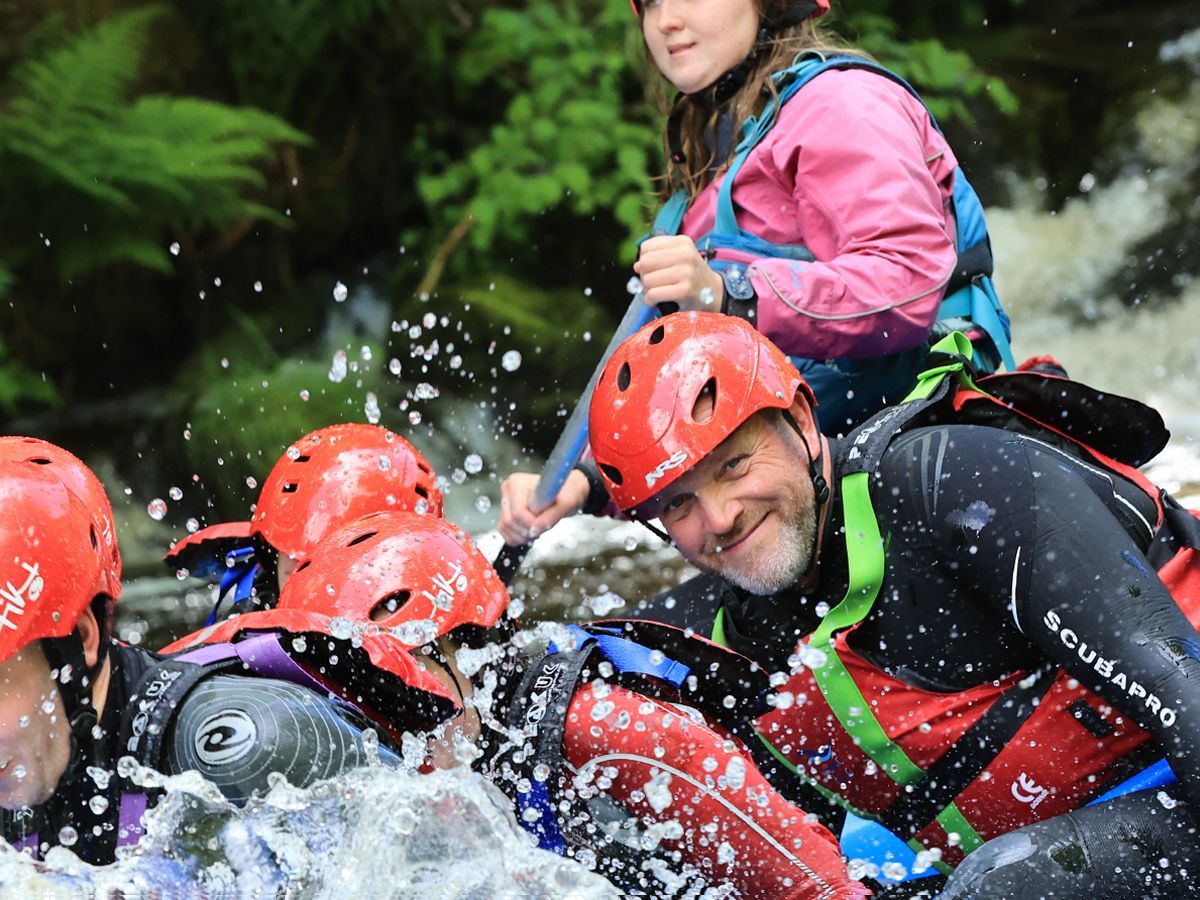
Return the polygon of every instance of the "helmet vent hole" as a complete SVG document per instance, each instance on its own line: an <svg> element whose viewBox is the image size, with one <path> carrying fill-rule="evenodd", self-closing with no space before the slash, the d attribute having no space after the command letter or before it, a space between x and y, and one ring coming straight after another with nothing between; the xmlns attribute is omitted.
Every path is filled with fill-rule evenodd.
<svg viewBox="0 0 1200 900"><path fill-rule="evenodd" d="M34 457L27 461L40 465L50 465L52 461L50 459L43 457Z"/></svg>
<svg viewBox="0 0 1200 900"><path fill-rule="evenodd" d="M371 610L370 619L375 622L384 621L400 610L408 601L411 595L409 591L400 591L387 596L376 604Z"/></svg>
<svg viewBox="0 0 1200 900"><path fill-rule="evenodd" d="M297 457L294 461L300 463L305 463L310 461L311 457L306 454L302 454Z"/></svg>
<svg viewBox="0 0 1200 900"><path fill-rule="evenodd" d="M94 526L89 526L89 534L93 550L99 550L99 542Z"/></svg>
<svg viewBox="0 0 1200 900"><path fill-rule="evenodd" d="M355 538L346 545L348 548L362 543L376 536L378 532L373 531L362 534Z"/></svg>
<svg viewBox="0 0 1200 900"><path fill-rule="evenodd" d="M715 378L710 378L705 384L697 396L690 415L696 424L704 424L711 420L717 403L717 384Z"/></svg>
<svg viewBox="0 0 1200 900"><path fill-rule="evenodd" d="M415 485L413 489L415 493L422 497L428 499L429 494L427 490L424 486L420 485Z"/></svg>
<svg viewBox="0 0 1200 900"><path fill-rule="evenodd" d="M654 345L662 342L665 337L665 330L664 326L660 325L654 329L649 338L649 344Z"/></svg>
<svg viewBox="0 0 1200 900"><path fill-rule="evenodd" d="M311 564L311 560L306 560L299 564L294 571L298 573L308 568Z"/></svg>
<svg viewBox="0 0 1200 900"><path fill-rule="evenodd" d="M298 483L294 482L286 483L282 486L282 492L286 494L289 493L295 493L298 489Z"/></svg>
<svg viewBox="0 0 1200 900"><path fill-rule="evenodd" d="M623 478L620 470L612 466L601 463L600 466L606 476L615 484L619 486L623 484Z"/></svg>
<svg viewBox="0 0 1200 900"><path fill-rule="evenodd" d="M619 390L624 391L629 388L631 381L631 369L627 362L622 364L618 372L617 383Z"/></svg>
<svg viewBox="0 0 1200 900"><path fill-rule="evenodd" d="M427 474L432 474L432 471L429 465L424 462L418 462L418 468L423 472Z"/></svg>

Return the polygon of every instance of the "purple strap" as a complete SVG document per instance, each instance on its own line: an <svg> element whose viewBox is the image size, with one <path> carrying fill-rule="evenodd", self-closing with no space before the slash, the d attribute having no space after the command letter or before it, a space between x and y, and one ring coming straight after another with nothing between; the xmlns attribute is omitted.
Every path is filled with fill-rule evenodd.
<svg viewBox="0 0 1200 900"><path fill-rule="evenodd" d="M124 793L121 797L120 804L117 846L128 846L137 843L145 833L142 819L147 809L148 803L148 796L143 793Z"/></svg>
<svg viewBox="0 0 1200 900"><path fill-rule="evenodd" d="M27 834L19 840L12 844L13 848L19 852L30 851L34 859L39 858L39 851L40 841L38 832L34 832L30 834Z"/></svg>
<svg viewBox="0 0 1200 900"><path fill-rule="evenodd" d="M234 644L223 643L203 646L174 658L181 661L203 665L221 661L237 656L254 675L290 682L310 689L323 696L329 693L328 688L305 671L280 645L278 634L266 633L253 636Z"/></svg>

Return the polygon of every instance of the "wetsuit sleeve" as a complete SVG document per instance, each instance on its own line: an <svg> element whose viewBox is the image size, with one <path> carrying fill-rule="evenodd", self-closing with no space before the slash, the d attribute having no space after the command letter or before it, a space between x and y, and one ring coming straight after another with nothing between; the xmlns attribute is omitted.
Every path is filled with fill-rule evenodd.
<svg viewBox="0 0 1200 900"><path fill-rule="evenodd" d="M774 166L793 194L796 232L791 242L804 242L817 258L813 263L761 257L747 267L758 298L758 328L789 354L819 360L838 357L873 358L915 347L927 338L957 259L952 220L947 208L956 163L950 149L932 125L924 108L900 86L871 72L826 72L804 88L795 100L786 104L768 138Z"/></svg>
<svg viewBox="0 0 1200 900"><path fill-rule="evenodd" d="M280 771L293 785L304 786L355 767L368 765L372 757L361 730L349 721L333 702L305 688L285 682L237 676L216 676L201 683L185 698L167 739L166 765L170 773L196 770L236 803L244 803L253 792L268 789L268 775ZM399 764L395 756L380 746L377 756L387 765Z"/></svg>
<svg viewBox="0 0 1200 900"><path fill-rule="evenodd" d="M1035 649L1148 731L1165 751L1194 807L1200 800L1200 638L1142 553L1153 525L1134 505L1127 483L1078 462L1046 444L984 428L928 429L945 444L923 453L921 503L905 504L907 522L893 521L893 548L908 552L928 539L932 544L928 565L939 566L971 596L984 599L1002 628L1015 627ZM915 493L899 471L905 445L888 466L888 476L899 495Z"/></svg>
<svg viewBox="0 0 1200 900"><path fill-rule="evenodd" d="M706 725L692 720L679 709L614 685L600 697L591 685L577 690L568 709L564 733L564 756L577 781L602 786L669 849L678 850L686 861L698 867L711 882L733 884L740 896L750 898L806 898L865 897L870 892L849 877L833 835L779 795L734 744Z"/></svg>

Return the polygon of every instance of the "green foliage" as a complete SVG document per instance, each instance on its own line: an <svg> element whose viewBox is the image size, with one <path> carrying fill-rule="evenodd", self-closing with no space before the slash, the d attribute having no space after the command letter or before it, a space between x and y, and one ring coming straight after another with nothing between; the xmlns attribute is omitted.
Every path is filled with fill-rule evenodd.
<svg viewBox="0 0 1200 900"><path fill-rule="evenodd" d="M202 23L220 46L228 49L225 59L236 83L238 96L255 105L285 113L290 113L301 84L315 71L338 63L335 47L337 37L353 39L357 32L383 12L396 7L396 0L271 0L249 3L239 0L206 0L187 13Z"/></svg>
<svg viewBox="0 0 1200 900"><path fill-rule="evenodd" d="M0 337L0 413L9 416L26 406L34 404L44 406L54 405L59 397L53 386L42 377L32 372L18 361L11 358L4 341Z"/></svg>
<svg viewBox="0 0 1200 900"><path fill-rule="evenodd" d="M637 87L625 42L631 33L628 10L611 1L566 0L560 3L536 3L520 10L489 9L453 73L469 92L498 88L511 99L483 141L440 171L420 176L417 187L443 232L468 214L475 220L468 239L476 251L493 248L499 234L514 242L535 241L542 213L563 204L579 218L599 214L613 216L633 235L644 230L649 199L648 171L659 145L657 120Z"/></svg>
<svg viewBox="0 0 1200 900"><path fill-rule="evenodd" d="M973 121L969 103L983 98L1004 114L1011 115L1017 112L1017 100L1002 79L983 73L965 51L948 49L938 38L911 39L901 37L897 19L857 6L847 14L844 31L853 36L856 44L918 88L924 100L936 117L944 122L954 120L970 125Z"/></svg>
<svg viewBox="0 0 1200 900"><path fill-rule="evenodd" d="M3 338L0 336L0 412L6 416L12 415L24 406L33 404L48 406L56 403L59 397L53 386L42 377L36 375L18 361L11 358ZM5 298L12 282L11 273L0 264L0 299Z"/></svg>
<svg viewBox="0 0 1200 900"><path fill-rule="evenodd" d="M129 97L148 43L150 27L166 10L154 5L122 13L78 34L59 34L47 50L18 64L2 89L7 98L0 120L0 217L6 245L31 253L39 236L56 255L57 269L62 280L74 279L119 260L166 272L171 268L163 234L187 235L203 228L223 229L246 217L287 224L284 216L245 196L265 182L258 166L271 157L276 143L305 143L305 136L282 121L255 109L240 109L205 100L163 96Z"/></svg>

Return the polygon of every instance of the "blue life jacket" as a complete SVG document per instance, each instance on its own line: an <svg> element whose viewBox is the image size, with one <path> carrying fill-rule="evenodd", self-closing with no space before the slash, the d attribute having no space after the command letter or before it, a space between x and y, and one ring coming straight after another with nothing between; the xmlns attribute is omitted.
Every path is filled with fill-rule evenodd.
<svg viewBox="0 0 1200 900"><path fill-rule="evenodd" d="M792 358L820 402L822 425L834 434L860 422L885 405L902 400L922 369L930 343L951 331L982 332L992 347L981 346L975 357L985 371L994 371L1001 363L1010 371L1016 368L1010 347L1011 333L1010 320L1001 306L992 282L992 255L982 204L960 167L955 168L952 204L957 227L958 262L945 291L931 338L927 344L879 359L854 359L812 360L799 357ZM853 55L803 54L793 66L774 74L779 99L769 101L760 114L744 121L732 161L719 189L713 230L695 240L698 247L714 250L730 249L756 256L814 262L812 251L800 244L773 244L738 226L731 194L740 168L777 121L780 108L816 77L831 69L863 69L891 79L920 101L920 95L899 76L876 63ZM652 234L677 235L689 203L687 192L680 190L667 201L657 215ZM712 267L722 269L731 263L714 260Z"/></svg>

